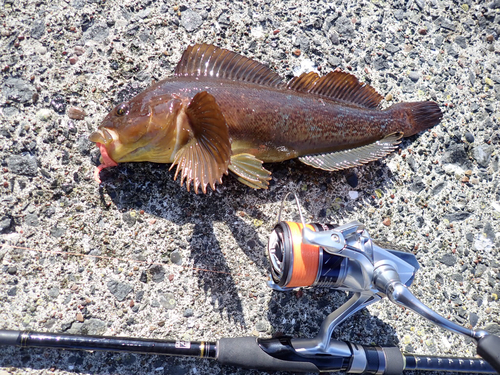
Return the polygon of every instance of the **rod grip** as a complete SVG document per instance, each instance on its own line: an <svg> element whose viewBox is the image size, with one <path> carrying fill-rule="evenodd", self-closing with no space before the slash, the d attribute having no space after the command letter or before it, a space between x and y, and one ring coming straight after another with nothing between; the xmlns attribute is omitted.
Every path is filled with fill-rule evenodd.
<svg viewBox="0 0 500 375"><path fill-rule="evenodd" d="M0 345L15 346L21 345L20 344L20 339L21 331L7 330L0 330Z"/></svg>
<svg viewBox="0 0 500 375"><path fill-rule="evenodd" d="M252 369L256 369L268 371L282 371L305 372L319 372L319 369L313 363L307 362L280 360L271 356L261 349L255 337L241 337L237 338L223 338L218 341L218 361L222 364Z"/></svg>
<svg viewBox="0 0 500 375"><path fill-rule="evenodd" d="M478 340L477 345L477 353L482 357L500 374L500 337L493 335L487 335Z"/></svg>

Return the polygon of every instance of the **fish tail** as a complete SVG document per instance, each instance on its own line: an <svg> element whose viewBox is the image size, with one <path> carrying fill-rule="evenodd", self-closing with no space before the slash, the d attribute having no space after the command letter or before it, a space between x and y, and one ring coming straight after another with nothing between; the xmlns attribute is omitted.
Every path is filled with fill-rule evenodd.
<svg viewBox="0 0 500 375"><path fill-rule="evenodd" d="M441 120L443 116L442 112L437 103L430 101L426 101L424 102L420 102L400 103L393 105L390 109L398 112L399 115L404 119L405 125L403 131L405 137L408 137L430 128L438 124Z"/></svg>

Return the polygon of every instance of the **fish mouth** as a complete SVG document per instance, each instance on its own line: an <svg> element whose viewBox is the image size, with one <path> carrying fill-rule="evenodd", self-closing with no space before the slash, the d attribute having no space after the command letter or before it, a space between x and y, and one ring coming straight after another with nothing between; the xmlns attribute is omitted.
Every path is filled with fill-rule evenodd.
<svg viewBox="0 0 500 375"><path fill-rule="evenodd" d="M96 143L107 144L111 143L114 139L112 135L107 129L103 128L100 129L94 132L89 136L89 140L92 142Z"/></svg>

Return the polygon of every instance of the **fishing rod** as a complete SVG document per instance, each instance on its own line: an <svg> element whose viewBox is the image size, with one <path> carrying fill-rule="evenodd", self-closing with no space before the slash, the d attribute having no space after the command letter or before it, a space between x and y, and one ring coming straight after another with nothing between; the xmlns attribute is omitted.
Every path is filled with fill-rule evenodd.
<svg viewBox="0 0 500 375"><path fill-rule="evenodd" d="M442 317L418 300L409 290L419 266L414 254L384 248L373 242L365 227L360 222L353 222L339 226L332 224L305 224L297 196L294 196L298 205L301 222L281 221L281 209L276 226L269 237L268 254L271 265L271 279L268 286L280 292L300 287L327 287L352 293L352 297L343 305L326 317L315 338L294 338L290 337L268 338L242 337L220 339L216 342L197 342L121 337L74 335L67 334L0 330L0 345L78 350L105 351L196 357L216 360L221 364L269 371L318 372L344 371L350 373L382 374L395 375L405 370L442 371L491 374L500 373L500 338L486 332L467 329ZM396 347L363 346L355 343L333 340L332 335L335 327L361 309L380 300L385 297L399 305L410 309L444 329L472 338L477 343L477 353L485 359L419 355L403 353Z"/></svg>

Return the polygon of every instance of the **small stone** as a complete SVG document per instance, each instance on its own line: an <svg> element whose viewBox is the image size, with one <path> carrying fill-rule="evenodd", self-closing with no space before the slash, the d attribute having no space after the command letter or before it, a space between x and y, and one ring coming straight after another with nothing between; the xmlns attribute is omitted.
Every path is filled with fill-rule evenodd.
<svg viewBox="0 0 500 375"><path fill-rule="evenodd" d="M56 225L52 229L51 227L50 233L52 237L58 238L62 237L65 233L66 229L65 228L61 228Z"/></svg>
<svg viewBox="0 0 500 375"><path fill-rule="evenodd" d="M413 82L417 82L420 78L420 73L412 71L413 72L410 72L408 76Z"/></svg>
<svg viewBox="0 0 500 375"><path fill-rule="evenodd" d="M451 254L445 254L438 260L442 263L448 266L452 266L456 264L456 257Z"/></svg>
<svg viewBox="0 0 500 375"><path fill-rule="evenodd" d="M48 121L52 116L52 112L50 109L46 108L43 108L38 111L37 110L36 116L39 120L44 121Z"/></svg>
<svg viewBox="0 0 500 375"><path fill-rule="evenodd" d="M122 216L123 221L130 227L131 227L135 224L137 219L136 219L135 215L131 212L125 212Z"/></svg>
<svg viewBox="0 0 500 375"><path fill-rule="evenodd" d="M466 132L468 133L465 133L465 138L468 143L473 143L474 141L474 137L470 132Z"/></svg>
<svg viewBox="0 0 500 375"><path fill-rule="evenodd" d="M348 173L346 176L346 180L350 187L355 188L358 186L358 178L355 172L349 172Z"/></svg>
<svg viewBox="0 0 500 375"><path fill-rule="evenodd" d="M25 219L25 224L29 226L35 227L39 226L39 220L37 215L35 214L26 214Z"/></svg>
<svg viewBox="0 0 500 375"><path fill-rule="evenodd" d="M176 250L172 252L170 256L170 259L172 263L179 265L182 263L182 258L180 254L180 253Z"/></svg>
<svg viewBox="0 0 500 375"><path fill-rule="evenodd" d="M184 311L183 316L186 317L190 317L194 315L194 313L193 309L189 308L188 308Z"/></svg>
<svg viewBox="0 0 500 375"><path fill-rule="evenodd" d="M386 95L385 100L388 101L392 101L393 99L393 95L389 93L389 94Z"/></svg>
<svg viewBox="0 0 500 375"><path fill-rule="evenodd" d="M30 36L35 39L40 39L45 33L45 20L43 19L34 20L31 26L30 35Z"/></svg>
<svg viewBox="0 0 500 375"><path fill-rule="evenodd" d="M175 308L176 304L176 300L174 295L171 293L166 293L161 295L160 294L159 300L160 304L166 309L171 309Z"/></svg>
<svg viewBox="0 0 500 375"><path fill-rule="evenodd" d="M203 21L203 20L200 14L193 10L189 9L183 12L182 11L181 20L181 25L187 30L185 31L191 32L197 29L202 25Z"/></svg>
<svg viewBox="0 0 500 375"><path fill-rule="evenodd" d="M4 96L9 100L16 102L23 103L23 104L28 103L32 101L33 95L36 91L34 87L29 82L24 80L20 78L8 78L2 87L2 91Z"/></svg>
<svg viewBox="0 0 500 375"><path fill-rule="evenodd" d="M477 324L479 320L479 316L475 313L474 314L473 312L469 314L469 321L472 327L475 327Z"/></svg>
<svg viewBox="0 0 500 375"><path fill-rule="evenodd" d="M93 26L92 26L84 33L83 40L87 41L88 40L92 40L96 42L102 42L108 37L109 33L109 29L106 23L100 23ZM84 28L83 24L82 26L82 30Z"/></svg>
<svg viewBox="0 0 500 375"><path fill-rule="evenodd" d="M359 193L356 191L349 191L348 194L350 199L354 200L358 198L359 197Z"/></svg>
<svg viewBox="0 0 500 375"><path fill-rule="evenodd" d="M384 224L382 225L389 226L391 225L391 219L389 218L385 218L382 223Z"/></svg>
<svg viewBox="0 0 500 375"><path fill-rule="evenodd" d="M297 57L301 55L301 53L300 49L295 49L293 52L294 55L297 56Z"/></svg>
<svg viewBox="0 0 500 375"><path fill-rule="evenodd" d="M60 114L64 114L66 110L67 103L65 98L63 96L56 94L52 99L50 103L51 107L55 110L54 111Z"/></svg>
<svg viewBox="0 0 500 375"><path fill-rule="evenodd" d="M77 56L80 56L84 54L85 53L85 49L81 46L75 46L74 51Z"/></svg>
<svg viewBox="0 0 500 375"><path fill-rule="evenodd" d="M457 213L447 214L442 217L450 222L458 221L462 221L468 218L471 214L470 212L455 212Z"/></svg>
<svg viewBox="0 0 500 375"><path fill-rule="evenodd" d="M82 120L85 118L86 114L83 109L79 108L81 107L72 106L68 109L67 113L69 118L76 120Z"/></svg>
<svg viewBox="0 0 500 375"><path fill-rule="evenodd" d="M149 270L149 271L151 275L151 279L155 282L162 282L165 278L165 270L163 266L158 264L157 265L153 265Z"/></svg>
<svg viewBox="0 0 500 375"><path fill-rule="evenodd" d="M15 266L10 266L9 268L8 266L7 273L11 275L15 275L17 272L17 267Z"/></svg>
<svg viewBox="0 0 500 375"><path fill-rule="evenodd" d="M255 327L255 329L259 332L266 332L267 330L267 323L265 322L258 322Z"/></svg>
<svg viewBox="0 0 500 375"><path fill-rule="evenodd" d="M17 292L17 287L15 286L13 287L7 291L7 295L10 296L16 296Z"/></svg>
<svg viewBox="0 0 500 375"><path fill-rule="evenodd" d="M78 59L78 57L77 56L73 56L69 58L69 62L71 65L75 65L77 63Z"/></svg>
<svg viewBox="0 0 500 375"><path fill-rule="evenodd" d="M127 296L134 289L128 284L123 282L119 282L116 280L110 280L107 284L108 289L114 296L119 302L124 301Z"/></svg>
<svg viewBox="0 0 500 375"><path fill-rule="evenodd" d="M467 46L466 39L465 37L460 35L455 38L455 42L458 46L462 48L466 48Z"/></svg>
<svg viewBox="0 0 500 375"><path fill-rule="evenodd" d="M13 222L12 218L8 216L3 216L5 217L0 218L0 233L3 232L5 232L9 230L13 224Z"/></svg>
<svg viewBox="0 0 500 375"><path fill-rule="evenodd" d="M93 147L93 143L92 142L88 140L87 136L82 136L77 139L76 143L76 147L78 151L79 151L81 155L87 155L89 154L92 147Z"/></svg>
<svg viewBox="0 0 500 375"><path fill-rule="evenodd" d="M18 155L7 158L7 165L10 171L15 174L31 176L36 176L38 173L38 165L36 157L27 155L25 156L16 156Z"/></svg>
<svg viewBox="0 0 500 375"><path fill-rule="evenodd" d="M474 147L472 151L472 157L475 159L479 166L486 168L488 167L491 156L493 150L491 146L482 144L484 145L479 145Z"/></svg>
<svg viewBox="0 0 500 375"><path fill-rule="evenodd" d="M83 322L84 320L84 318L81 312L78 312L76 316L76 320L80 322Z"/></svg>

